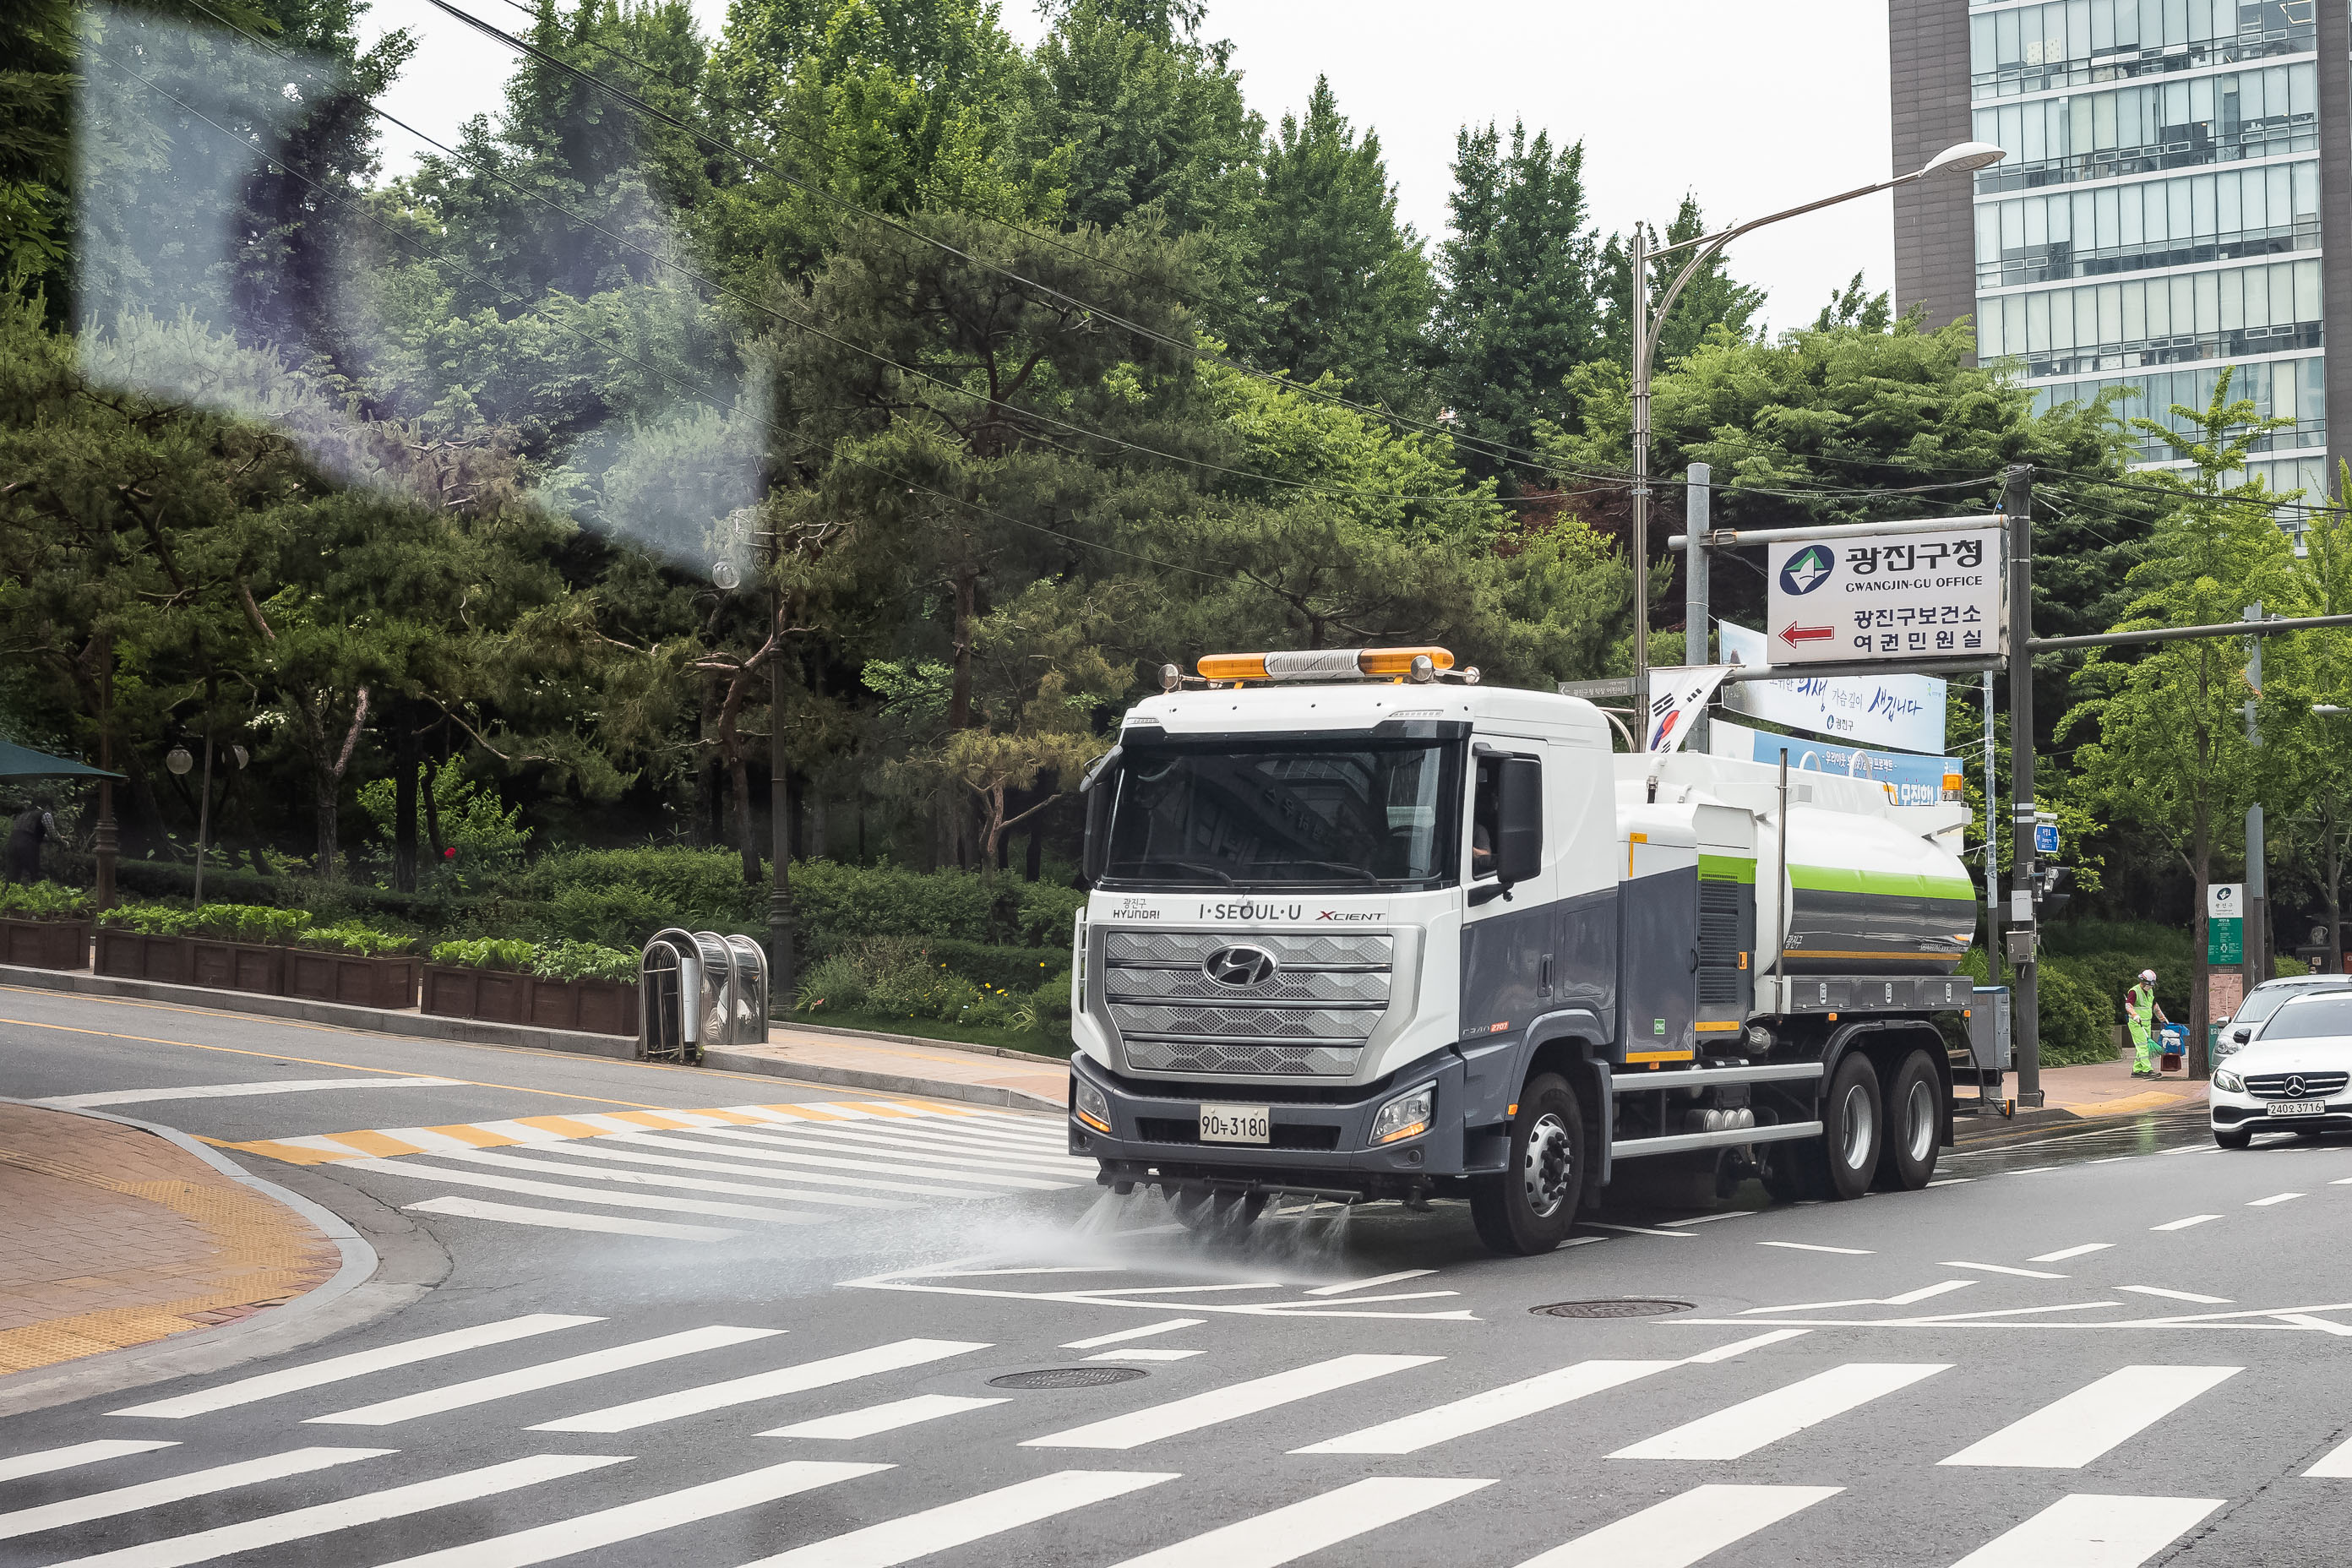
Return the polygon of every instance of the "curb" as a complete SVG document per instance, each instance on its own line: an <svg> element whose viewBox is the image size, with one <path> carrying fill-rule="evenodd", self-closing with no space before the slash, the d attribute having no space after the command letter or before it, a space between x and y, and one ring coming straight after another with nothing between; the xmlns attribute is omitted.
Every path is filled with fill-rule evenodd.
<svg viewBox="0 0 2352 1568"><path fill-rule="evenodd" d="M314 1000L98 975L83 972L0 965L0 984L126 1000L162 1002L199 1009L258 1016L364 1032L635 1059L636 1037L617 1037L361 1006Z"/></svg>
<svg viewBox="0 0 2352 1568"><path fill-rule="evenodd" d="M637 1039L404 1012L62 971L0 965L0 984L122 1000L150 1002L375 1034L549 1051L635 1062ZM981 1085L902 1074L788 1061L721 1050L705 1053L703 1066L715 1070L1058 1114L1066 1110L1063 1102L994 1085ZM1059 1059L979 1046L829 1028L816 1031L840 1037L967 1050L1026 1061L1058 1065Z"/></svg>
<svg viewBox="0 0 2352 1568"><path fill-rule="evenodd" d="M336 1244L342 1261L334 1277L291 1301L227 1324L0 1377L0 1417L225 1366L295 1347L357 1325L413 1300L427 1287L395 1287L358 1300L383 1261L375 1248L343 1217L317 1202L254 1175L219 1152L174 1128L103 1112L0 1096L0 1101L129 1126L164 1139L242 1185L300 1215Z"/></svg>
<svg viewBox="0 0 2352 1568"><path fill-rule="evenodd" d="M805 1032L856 1040L873 1040L953 1050L1023 1061L1045 1062L1066 1062L1066 1058L963 1041L859 1029L802 1021L794 1016L771 1016L770 1024Z"/></svg>
<svg viewBox="0 0 2352 1568"><path fill-rule="evenodd" d="M942 1100L1064 1115L1065 1103L1000 1085L971 1084L905 1075L743 1055L725 1050L706 1050L702 1065L709 1068ZM877 1036L869 1037L891 1040L895 1037Z"/></svg>

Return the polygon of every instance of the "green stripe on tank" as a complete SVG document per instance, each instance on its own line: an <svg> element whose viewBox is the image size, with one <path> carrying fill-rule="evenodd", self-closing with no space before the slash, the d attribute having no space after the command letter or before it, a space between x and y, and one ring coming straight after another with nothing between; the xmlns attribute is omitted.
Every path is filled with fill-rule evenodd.
<svg viewBox="0 0 2352 1568"><path fill-rule="evenodd" d="M1748 885L1756 882L1756 860L1751 857L1723 856L1702 853L1697 856L1698 874L1704 879L1728 880Z"/></svg>
<svg viewBox="0 0 2352 1568"><path fill-rule="evenodd" d="M1789 868L1791 884L1797 889L1974 901L1979 890L1968 879L1851 868L1791 865Z"/></svg>

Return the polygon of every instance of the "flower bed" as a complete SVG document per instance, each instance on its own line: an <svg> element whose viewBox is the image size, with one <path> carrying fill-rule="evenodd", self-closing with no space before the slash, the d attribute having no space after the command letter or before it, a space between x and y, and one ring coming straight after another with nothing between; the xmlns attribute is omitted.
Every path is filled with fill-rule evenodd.
<svg viewBox="0 0 2352 1568"><path fill-rule="evenodd" d="M53 969L80 969L88 963L92 928L89 918L87 895L45 883L0 885L0 963Z"/></svg>
<svg viewBox="0 0 2352 1568"><path fill-rule="evenodd" d="M191 983L202 986L275 995L285 994L286 950L281 946L247 943L202 936L188 937L187 966Z"/></svg>
<svg viewBox="0 0 2352 1568"><path fill-rule="evenodd" d="M424 1011L435 1015L613 1035L635 1035L638 1018L635 954L567 941L543 946L523 942L485 939L436 944L424 971Z"/></svg>
<svg viewBox="0 0 2352 1568"><path fill-rule="evenodd" d="M299 933L286 957L286 990L291 995L378 1008L403 1010L418 1005L420 959L409 950L414 942L358 925L309 928Z"/></svg>

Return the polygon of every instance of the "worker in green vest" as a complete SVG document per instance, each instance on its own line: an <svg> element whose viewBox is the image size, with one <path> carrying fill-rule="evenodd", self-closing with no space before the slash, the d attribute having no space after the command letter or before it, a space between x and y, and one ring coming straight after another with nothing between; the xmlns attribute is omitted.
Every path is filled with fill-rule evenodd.
<svg viewBox="0 0 2352 1568"><path fill-rule="evenodd" d="M2155 998L2156 973L2145 969L2126 994L2125 1004L2126 1020L2135 1049L2134 1078L2150 1078L2158 1076L2152 1059L2157 1027L2168 1022Z"/></svg>

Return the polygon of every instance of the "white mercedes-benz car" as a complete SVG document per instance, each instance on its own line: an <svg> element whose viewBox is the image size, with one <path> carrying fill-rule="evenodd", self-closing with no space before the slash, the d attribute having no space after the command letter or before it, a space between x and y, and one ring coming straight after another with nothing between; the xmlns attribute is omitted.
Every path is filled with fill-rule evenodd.
<svg viewBox="0 0 2352 1568"><path fill-rule="evenodd" d="M2213 1069L2208 1103L2214 1142L2225 1148L2246 1148L2256 1131L2281 1130L2308 1137L2352 1128L2352 993L2332 989L2287 1000L2259 1025L2249 1041Z"/></svg>

